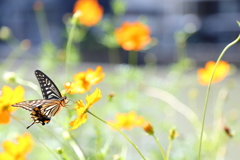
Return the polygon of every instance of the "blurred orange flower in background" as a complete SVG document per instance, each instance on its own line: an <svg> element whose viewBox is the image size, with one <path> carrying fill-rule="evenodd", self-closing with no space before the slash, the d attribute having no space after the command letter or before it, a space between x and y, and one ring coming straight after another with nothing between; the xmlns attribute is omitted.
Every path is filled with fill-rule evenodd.
<svg viewBox="0 0 240 160"><path fill-rule="evenodd" d="M64 88L65 86L65 88L69 94L74 94L78 93L82 94L86 92L87 91L89 91L91 86L96 84L100 82L104 77L105 75L101 66L97 66L95 71L91 69L87 69L87 71L85 72L80 72L74 75L74 82L70 83L70 82L65 83Z"/></svg>
<svg viewBox="0 0 240 160"><path fill-rule="evenodd" d="M24 133L23 135L16 138L17 142L17 143L14 142L9 140L5 140L2 144L3 150L4 151L0 153L0 159L3 160L24 160L26 159L26 155L32 150L33 146L33 141L32 136L28 133Z"/></svg>
<svg viewBox="0 0 240 160"><path fill-rule="evenodd" d="M115 32L115 36L119 45L125 50L130 51L130 50L139 51L143 49L147 45L151 42L150 32L151 32L149 27L139 22L134 22L132 23L128 22L124 22L121 27L116 29Z"/></svg>
<svg viewBox="0 0 240 160"><path fill-rule="evenodd" d="M215 65L216 63L212 61L210 61L205 64L205 68L201 68L197 70L198 80L199 84L206 86L209 82ZM212 80L212 83L216 83L222 81L228 74L230 70L230 64L224 61L219 61L217 68L216 67L215 73Z"/></svg>
<svg viewBox="0 0 240 160"><path fill-rule="evenodd" d="M132 111L128 113L118 113L115 117L116 121L107 121L111 124L120 129L123 129L130 130L135 127L139 127L143 125L145 121L143 117L137 115L135 112Z"/></svg>
<svg viewBox="0 0 240 160"><path fill-rule="evenodd" d="M103 13L103 7L100 5L99 4L97 0L78 0L74 5L73 13L76 13L78 10L80 13L79 22L84 25L90 27L95 25L102 19Z"/></svg>
<svg viewBox="0 0 240 160"><path fill-rule="evenodd" d="M13 90L11 87L7 86L3 86L2 91L2 93L0 99L0 124L5 124L9 123L10 119L10 113L14 112L17 108L11 107L12 104L20 102L24 100L24 88L22 86L18 86Z"/></svg>
<svg viewBox="0 0 240 160"><path fill-rule="evenodd" d="M81 126L81 124L85 123L88 117L87 113L86 113L89 108L92 107L93 104L100 100L102 96L101 91L101 90L97 88L91 95L86 97L86 103L87 101L86 105L84 104L82 100L77 101L76 104L75 109L77 112L78 117L74 120L75 121L70 122L70 126L71 126L73 127L69 130L71 130L75 129Z"/></svg>

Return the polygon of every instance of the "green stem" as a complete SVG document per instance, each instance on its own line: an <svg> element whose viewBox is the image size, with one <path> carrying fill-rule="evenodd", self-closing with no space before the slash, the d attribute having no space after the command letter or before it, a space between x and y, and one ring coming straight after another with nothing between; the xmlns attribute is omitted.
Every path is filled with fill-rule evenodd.
<svg viewBox="0 0 240 160"><path fill-rule="evenodd" d="M70 64L70 61L71 47L74 35L76 28L76 24L74 23L70 31L66 47L66 57L65 68L67 76L67 82L69 78L69 68L68 68Z"/></svg>
<svg viewBox="0 0 240 160"><path fill-rule="evenodd" d="M43 7L41 10L37 11L35 11L36 18L39 29L40 34L42 41L42 42L49 41L50 39L50 32L48 26L48 24L46 16L44 9Z"/></svg>
<svg viewBox="0 0 240 160"><path fill-rule="evenodd" d="M153 133L152 135L154 138L159 148L164 160L166 160L166 156L162 147L158 139L157 138Z"/></svg>
<svg viewBox="0 0 240 160"><path fill-rule="evenodd" d="M87 111L87 112L99 120L108 125L114 128L115 129L125 137L129 142L130 143L131 143L134 148L135 148L142 158L142 159L146 160L146 159L135 144L119 129L113 125L103 120L95 115L89 111Z"/></svg>
<svg viewBox="0 0 240 160"><path fill-rule="evenodd" d="M138 59L138 52L134 51L129 51L128 56L128 64L135 65L137 65Z"/></svg>
<svg viewBox="0 0 240 160"><path fill-rule="evenodd" d="M17 81L15 82L21 85L27 86L31 88L37 92L37 93L41 95L40 90L39 92L39 87L34 83L33 82L24 80L20 78L16 77L15 81Z"/></svg>
<svg viewBox="0 0 240 160"><path fill-rule="evenodd" d="M75 138L74 140L72 136L69 140L69 143L72 147L75 152L79 158L81 160L86 160L82 151L75 140Z"/></svg>
<svg viewBox="0 0 240 160"><path fill-rule="evenodd" d="M214 74L218 64L221 59L227 50L232 46L237 43L240 39L240 33L239 36L232 42L225 47L220 55L217 60L212 73L210 79L207 90L205 99L204 108L202 122L200 137L199 147L198 154L198 160L200 160L201 156L201 151L202 143L203 133L205 121L206 114L208 102L210 90L213 77Z"/></svg>
<svg viewBox="0 0 240 160"><path fill-rule="evenodd" d="M167 150L167 153L166 160L169 160L171 150L173 142L173 140L170 140Z"/></svg>

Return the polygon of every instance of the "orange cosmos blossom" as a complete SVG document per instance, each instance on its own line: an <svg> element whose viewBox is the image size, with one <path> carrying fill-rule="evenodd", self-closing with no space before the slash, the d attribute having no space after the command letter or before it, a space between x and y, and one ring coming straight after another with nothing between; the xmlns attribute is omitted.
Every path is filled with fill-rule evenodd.
<svg viewBox="0 0 240 160"><path fill-rule="evenodd" d="M17 108L13 107L11 107L12 104L20 102L24 100L23 95L24 97L24 88L22 86L18 86L14 89L13 89L8 86L3 86L2 90L2 94L0 98L0 124L5 124L9 123L10 119L10 113L14 112Z"/></svg>
<svg viewBox="0 0 240 160"><path fill-rule="evenodd" d="M119 45L125 50L129 51L131 50L135 51L139 51L143 49L147 45L151 42L150 32L151 32L149 27L139 22L135 22L131 23L129 22L124 22L121 27L116 29L115 32L115 36Z"/></svg>
<svg viewBox="0 0 240 160"><path fill-rule="evenodd" d="M16 138L17 142L17 143L14 142L9 140L5 140L2 144L3 150L4 151L0 153L0 159L3 160L24 160L26 159L26 155L32 150L33 144L33 140L30 134L28 133L26 133Z"/></svg>
<svg viewBox="0 0 240 160"><path fill-rule="evenodd" d="M116 121L107 121L111 124L118 128L123 129L130 130L135 127L139 127L143 125L145 121L143 117L137 115L135 112L132 111L128 113L118 113L115 117Z"/></svg>
<svg viewBox="0 0 240 160"><path fill-rule="evenodd" d="M100 100L102 96L101 94L101 90L97 88L91 95L86 97L86 103L87 101L86 105L84 104L82 100L77 101L76 104L75 109L77 112L78 117L74 120L75 121L70 122L70 126L71 126L73 127L69 130L71 130L75 129L81 126L81 124L85 123L88 117L87 113L86 113L90 107L92 107L93 104Z"/></svg>
<svg viewBox="0 0 240 160"><path fill-rule="evenodd" d="M80 14L79 18L79 22L84 25L90 27L95 25L102 19L103 13L103 7L100 5L99 4L97 0L78 0L74 5L73 13L76 13L78 10Z"/></svg>
<svg viewBox="0 0 240 160"><path fill-rule="evenodd" d="M208 85L209 82L212 74L212 72L216 63L212 61L210 61L205 64L205 68L201 68L197 71L198 79L199 84L204 85ZM216 83L222 81L228 74L230 70L230 64L224 61L219 61L217 68L216 67L215 73L212 80L212 83Z"/></svg>
<svg viewBox="0 0 240 160"><path fill-rule="evenodd" d="M89 91L91 86L96 84L100 82L104 77L105 75L101 66L97 66L97 67L95 71L91 69L87 69L87 71L85 72L80 72L74 75L74 82L70 83L69 82L65 83L64 88L65 86L65 88L69 94L74 94L79 93L81 94L87 92L85 91Z"/></svg>

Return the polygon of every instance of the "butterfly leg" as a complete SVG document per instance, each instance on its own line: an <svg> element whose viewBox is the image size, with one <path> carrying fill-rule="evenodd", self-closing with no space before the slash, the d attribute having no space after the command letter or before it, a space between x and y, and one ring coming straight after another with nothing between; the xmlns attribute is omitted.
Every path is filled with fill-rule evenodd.
<svg viewBox="0 0 240 160"><path fill-rule="evenodd" d="M32 124L29 125L26 129L30 128L35 122L34 120L32 123Z"/></svg>

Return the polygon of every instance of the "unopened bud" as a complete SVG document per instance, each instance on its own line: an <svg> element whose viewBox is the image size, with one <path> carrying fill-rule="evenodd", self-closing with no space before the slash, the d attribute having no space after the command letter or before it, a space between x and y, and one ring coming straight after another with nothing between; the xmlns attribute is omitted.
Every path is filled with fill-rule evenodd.
<svg viewBox="0 0 240 160"><path fill-rule="evenodd" d="M3 79L7 82L11 83L15 83L16 81L16 74L13 72L7 72L3 75Z"/></svg>
<svg viewBox="0 0 240 160"><path fill-rule="evenodd" d="M178 135L178 134L176 130L177 129L171 129L169 132L169 138L170 140L174 140Z"/></svg>
<svg viewBox="0 0 240 160"><path fill-rule="evenodd" d="M154 130L152 126L149 122L144 122L143 127L144 131L148 133L149 135L153 135L154 134Z"/></svg>
<svg viewBox="0 0 240 160"><path fill-rule="evenodd" d="M114 92L110 92L108 95L108 96L109 101L113 101L112 100L115 95L115 93Z"/></svg>

